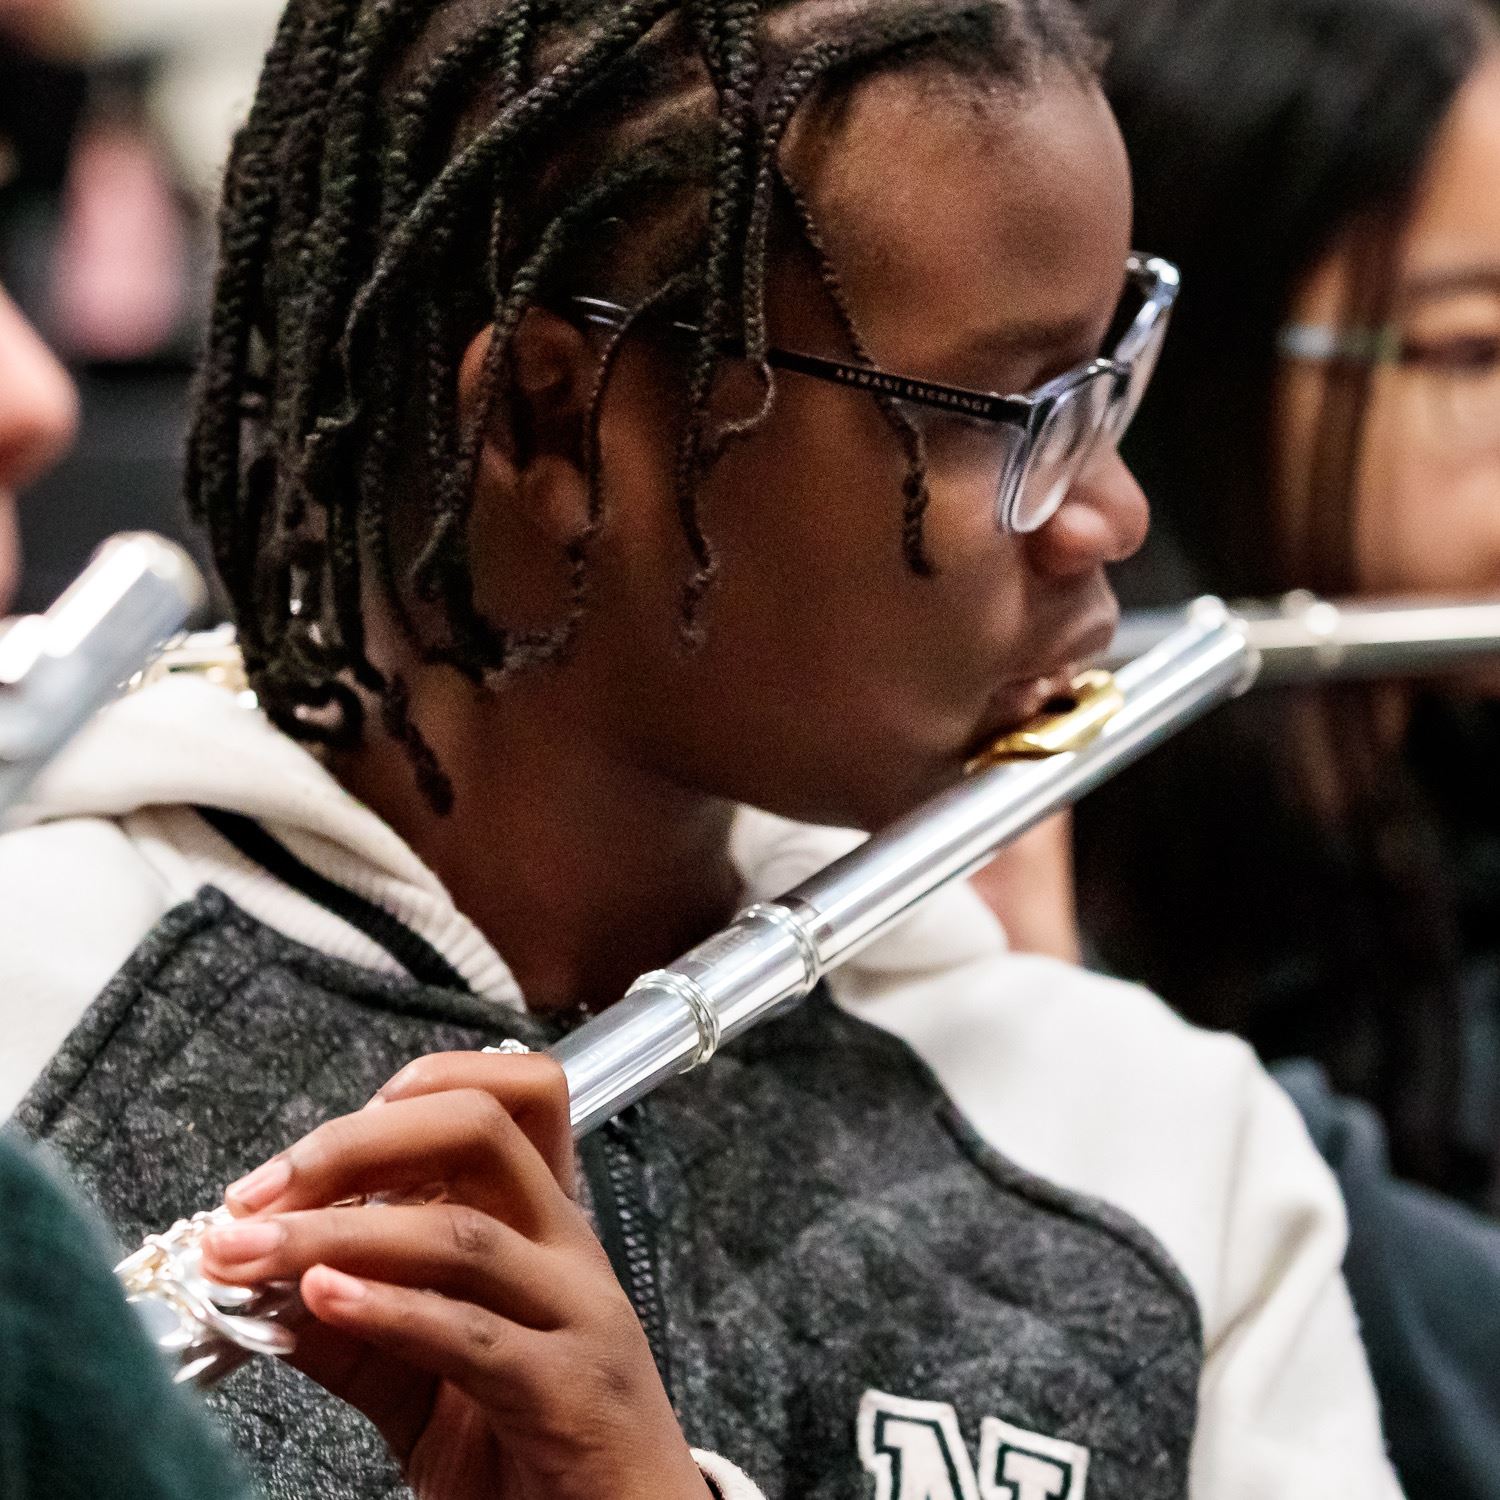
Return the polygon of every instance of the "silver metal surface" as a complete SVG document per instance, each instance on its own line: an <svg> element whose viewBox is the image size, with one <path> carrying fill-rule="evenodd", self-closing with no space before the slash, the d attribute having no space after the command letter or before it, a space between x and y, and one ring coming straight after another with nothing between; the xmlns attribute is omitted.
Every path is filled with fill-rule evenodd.
<svg viewBox="0 0 1500 1500"><path fill-rule="evenodd" d="M1489 657L1500 661L1500 596L1465 600L1402 599L1364 600L1336 604L1299 591L1271 603L1234 604L1233 613L1244 621L1247 635L1263 662L1259 685L1283 685L1330 681L1419 677L1455 672ZM1185 611L1173 609L1127 614L1111 650L1108 662L1131 661L1181 626Z"/></svg>
<svg viewBox="0 0 1500 1500"><path fill-rule="evenodd" d="M114 1270L154 1343L175 1365L175 1383L208 1386L227 1376L255 1355L287 1355L296 1347L292 1326L304 1313L294 1289L285 1286L262 1292L223 1286L208 1280L201 1271L202 1239L212 1229L233 1222L228 1210L221 1208L178 1223L163 1234L150 1236L140 1248Z"/></svg>
<svg viewBox="0 0 1500 1500"><path fill-rule="evenodd" d="M901 820L778 901L751 907L726 928L664 970L643 977L621 1001L550 1049L568 1077L575 1135L582 1136L673 1077L691 1070L737 1036L804 999L826 971L843 962L940 889L980 868L1000 847L1074 801L1224 699L1245 690L1258 666L1242 629L1218 601L1202 601L1176 633L1117 674L1125 703L1092 743L1049 759L1005 764L974 775ZM158 1340L178 1365L180 1379L207 1385L245 1357L239 1348L214 1355L242 1317L252 1320L246 1351L259 1352L297 1316L295 1295L283 1288L248 1295L241 1289L214 1287L200 1276L197 1241L216 1220L202 1216L175 1230L170 1254L140 1252L121 1268L134 1297L168 1305L167 1336Z"/></svg>
<svg viewBox="0 0 1500 1500"><path fill-rule="evenodd" d="M103 545L87 569L46 614L8 621L0 638L0 818L16 805L48 762L186 623L207 598L203 580L181 547L144 532L116 537Z"/></svg>

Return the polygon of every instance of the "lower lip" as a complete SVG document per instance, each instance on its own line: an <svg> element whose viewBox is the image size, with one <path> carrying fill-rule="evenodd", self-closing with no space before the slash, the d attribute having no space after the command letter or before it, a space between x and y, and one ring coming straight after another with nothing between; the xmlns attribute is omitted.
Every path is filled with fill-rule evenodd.
<svg viewBox="0 0 1500 1500"><path fill-rule="evenodd" d="M992 721L992 725L977 737L977 745L981 748L1025 725L1045 712L1054 701L1065 696L1076 675L1071 671L1037 679L1014 687L1003 717Z"/></svg>

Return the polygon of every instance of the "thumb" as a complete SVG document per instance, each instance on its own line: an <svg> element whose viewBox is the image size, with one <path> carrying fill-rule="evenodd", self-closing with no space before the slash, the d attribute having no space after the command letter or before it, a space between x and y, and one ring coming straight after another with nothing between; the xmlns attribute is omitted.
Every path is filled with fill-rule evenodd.
<svg viewBox="0 0 1500 1500"><path fill-rule="evenodd" d="M364 1414L380 1433L402 1464L416 1445L434 1409L440 1378L396 1359L388 1353L348 1333L311 1319L298 1328L296 1349L285 1361L342 1401Z"/></svg>

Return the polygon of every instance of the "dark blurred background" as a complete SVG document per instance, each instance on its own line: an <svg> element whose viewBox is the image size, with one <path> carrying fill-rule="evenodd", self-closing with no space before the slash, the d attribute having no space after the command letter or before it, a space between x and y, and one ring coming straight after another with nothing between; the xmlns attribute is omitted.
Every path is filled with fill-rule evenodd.
<svg viewBox="0 0 1500 1500"><path fill-rule="evenodd" d="M22 503L21 520L26 564L18 609L42 609L72 580L102 537L122 529L150 528L184 540L202 555L180 506L180 464L192 370L208 302L214 193L231 132L246 109L281 0L0 0L0 280L72 369L81 390L83 419L77 449Z"/></svg>

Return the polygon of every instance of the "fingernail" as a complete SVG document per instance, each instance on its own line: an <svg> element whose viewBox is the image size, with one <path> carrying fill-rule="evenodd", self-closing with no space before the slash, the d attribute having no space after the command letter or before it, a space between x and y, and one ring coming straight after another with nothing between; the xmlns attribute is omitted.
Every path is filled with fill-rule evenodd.
<svg viewBox="0 0 1500 1500"><path fill-rule="evenodd" d="M259 1222L230 1225L213 1231L207 1237L207 1247L215 1257L227 1262L243 1263L261 1259L276 1250L285 1241L286 1233L284 1226L275 1222Z"/></svg>
<svg viewBox="0 0 1500 1500"><path fill-rule="evenodd" d="M359 1303L367 1297L368 1289L362 1281L326 1266L320 1266L314 1269L318 1280L318 1291L325 1299L350 1304Z"/></svg>
<svg viewBox="0 0 1500 1500"><path fill-rule="evenodd" d="M369 1110L387 1103L384 1093L380 1092L375 1095L364 1107L365 1110Z"/></svg>
<svg viewBox="0 0 1500 1500"><path fill-rule="evenodd" d="M232 1199L237 1205L251 1212L257 1211L275 1200L288 1187L292 1174L291 1163L284 1158L279 1158L264 1165L226 1189L226 1199Z"/></svg>

